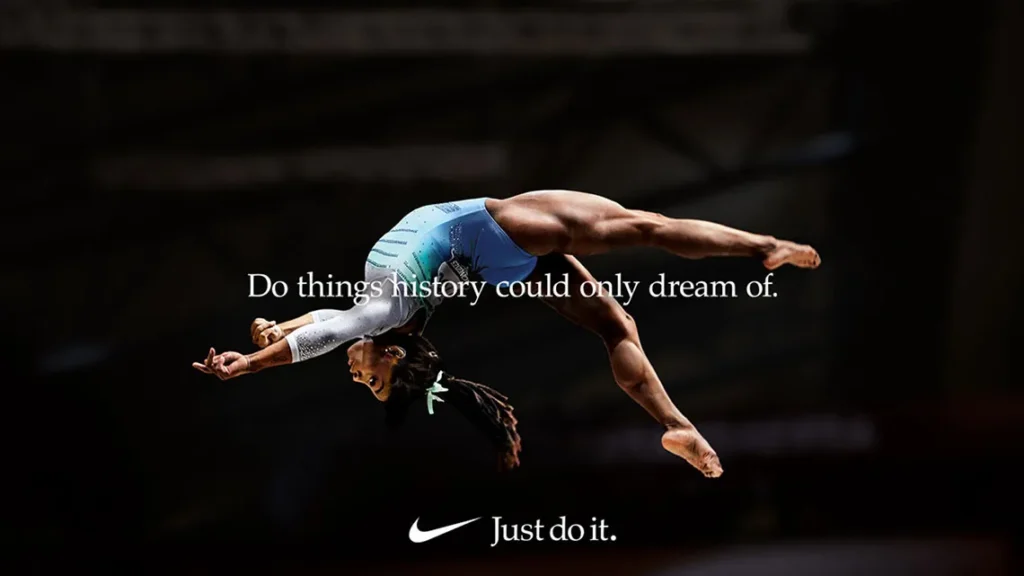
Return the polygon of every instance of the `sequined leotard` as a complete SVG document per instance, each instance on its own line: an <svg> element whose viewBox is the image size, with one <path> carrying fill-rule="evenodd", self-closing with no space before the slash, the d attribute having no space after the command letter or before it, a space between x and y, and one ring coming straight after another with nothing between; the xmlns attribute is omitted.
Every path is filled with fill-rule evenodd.
<svg viewBox="0 0 1024 576"><path fill-rule="evenodd" d="M485 198L425 206L414 210L376 242L368 256L365 268L365 281L380 287L366 293L367 303L344 311L325 309L312 312L314 323L299 328L286 337L295 363L324 354L351 340L366 336L375 336L407 324L421 309L429 316L443 299L432 293L423 295L400 286L426 281L464 282L479 278L491 285L524 280L536 266L536 258L515 244L495 221L485 207Z"/></svg>

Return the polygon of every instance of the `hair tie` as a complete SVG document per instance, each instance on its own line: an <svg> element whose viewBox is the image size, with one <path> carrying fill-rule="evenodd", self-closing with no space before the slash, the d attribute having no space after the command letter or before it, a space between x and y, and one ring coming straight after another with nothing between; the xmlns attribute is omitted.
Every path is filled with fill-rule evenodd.
<svg viewBox="0 0 1024 576"><path fill-rule="evenodd" d="M433 401L444 402L444 400L437 395L444 392L449 390L440 385L443 373L443 371L439 371L436 379L433 385L426 390L427 398L427 405L429 415L434 415L433 406Z"/></svg>

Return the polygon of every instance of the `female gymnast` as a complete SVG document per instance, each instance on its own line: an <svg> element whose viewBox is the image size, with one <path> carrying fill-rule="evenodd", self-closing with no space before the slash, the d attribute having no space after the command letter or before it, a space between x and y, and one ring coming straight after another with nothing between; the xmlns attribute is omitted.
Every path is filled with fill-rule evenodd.
<svg viewBox="0 0 1024 576"><path fill-rule="evenodd" d="M432 414L434 401L446 401L487 434L499 450L501 467L509 469L519 465L520 442L512 407L504 395L486 386L460 379L443 370L439 353L420 333L441 299L431 295L406 295L395 283L431 280L466 282L472 274L490 284L542 281L547 273L558 279L569 274L569 296L540 298L563 316L599 335L607 349L615 382L663 427L662 447L685 460L708 477L719 477L723 471L715 451L671 401L644 352L633 319L615 299L603 291L592 297L581 296L581 284L596 281L576 257L603 253L621 247L652 246L689 259L717 256L758 257L769 270L786 264L815 269L821 261L814 248L699 220L674 219L655 213L628 209L605 197L573 191L552 190L530 192L505 199L482 198L420 207L409 214L372 247L365 266L365 280L386 287L349 310L318 310L281 324L258 319L251 324L251 335L260 350L251 354L210 350L206 360L192 367L223 380L320 356L358 338L346 351L353 381L366 385L377 399L385 404L388 425L398 425L411 404L425 399Z"/></svg>

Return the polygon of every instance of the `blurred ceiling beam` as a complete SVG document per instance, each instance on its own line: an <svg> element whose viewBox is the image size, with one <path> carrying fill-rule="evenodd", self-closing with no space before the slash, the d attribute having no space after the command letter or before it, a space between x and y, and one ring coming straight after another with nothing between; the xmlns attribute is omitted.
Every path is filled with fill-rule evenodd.
<svg viewBox="0 0 1024 576"><path fill-rule="evenodd" d="M395 10L371 12L164 12L119 10L19 11L6 13L0 20L0 47L58 52L142 53L326 54L356 56L488 54L493 55L540 56L747 54L802 53L810 47L808 37L793 30L786 17L786 3L776 0L744 6L681 11L547 12L468 12L433 10Z"/></svg>
<svg viewBox="0 0 1024 576"><path fill-rule="evenodd" d="M403 183L423 181L476 181L504 177L508 167L507 151L503 144L469 144L327 148L265 155L204 156L166 154L114 157L97 160L93 174L97 185L105 190L154 191L212 191L297 182L318 183L353 181L383 183Z"/></svg>
<svg viewBox="0 0 1024 576"><path fill-rule="evenodd" d="M642 195L631 202L631 206L642 210L661 211L676 206L683 202L691 202L739 186L788 174L801 169L822 166L848 158L859 146L853 135L845 132L834 132L817 136L800 145L759 161L754 161L733 170L712 173L705 179L681 186Z"/></svg>
<svg viewBox="0 0 1024 576"><path fill-rule="evenodd" d="M691 134L687 131L672 125L670 121L666 119L663 112L650 108L641 109L637 119L641 128L656 141L675 151L685 158L695 163L708 175L720 174L724 169L721 164L707 147L703 145Z"/></svg>
<svg viewBox="0 0 1024 576"><path fill-rule="evenodd" d="M224 98L200 110L186 109L165 118L154 118L137 124L137 128L126 133L124 140L136 148L140 143L155 142L180 144L192 141L195 131L205 132L204 140L215 142L242 134L250 143L268 139L284 144L305 139L292 133L310 125L331 129L332 138L346 138L350 141L361 142L369 138L379 139L396 130L404 135L419 123L446 115L462 115L501 102L520 102L531 99L534 92L566 83L566 73L563 66L519 66L507 71L482 62L469 68L439 64L392 74L383 78L366 79L361 76L348 76L335 70L333 80L298 88L292 87L288 92L264 94L263 89L245 86L256 94L246 98Z"/></svg>
<svg viewBox="0 0 1024 576"><path fill-rule="evenodd" d="M744 165L732 170L714 173L707 178L662 191L644 195L631 202L631 206L644 210L659 211L678 205L682 202L690 202L756 181L777 177L805 168L823 166L846 159L857 150L858 143L852 135L846 132L830 132L810 139L802 145L764 160Z"/></svg>

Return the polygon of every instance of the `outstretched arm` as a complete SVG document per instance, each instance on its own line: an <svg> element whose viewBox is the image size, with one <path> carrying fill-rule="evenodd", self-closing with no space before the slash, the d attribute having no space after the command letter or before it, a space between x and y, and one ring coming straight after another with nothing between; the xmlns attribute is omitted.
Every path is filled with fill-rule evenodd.
<svg viewBox="0 0 1024 576"><path fill-rule="evenodd" d="M218 355L212 347L204 363L193 363L193 367L203 372L215 375L222 379L227 379L276 366L298 362L321 356L354 339L370 334L376 334L393 327L394 315L391 299L378 299L344 311L339 311L327 320L306 323L292 331L284 338L255 353L244 355L237 352L226 352ZM304 316L290 322L301 322ZM318 318L320 310L314 313Z"/></svg>

